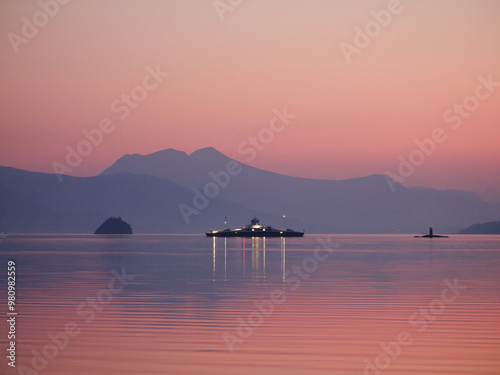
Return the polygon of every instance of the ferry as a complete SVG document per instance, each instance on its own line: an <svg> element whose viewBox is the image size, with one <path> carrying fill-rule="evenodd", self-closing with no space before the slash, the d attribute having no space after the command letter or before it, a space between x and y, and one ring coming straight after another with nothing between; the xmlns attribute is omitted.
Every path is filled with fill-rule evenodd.
<svg viewBox="0 0 500 375"><path fill-rule="evenodd" d="M206 237L300 237L304 236L305 231L295 231L285 226L279 229L276 229L270 226L265 226L260 223L259 219L254 217L249 225L243 226L245 227L235 229L231 229L226 226L227 222L225 222L225 225L222 229L210 231L206 233Z"/></svg>

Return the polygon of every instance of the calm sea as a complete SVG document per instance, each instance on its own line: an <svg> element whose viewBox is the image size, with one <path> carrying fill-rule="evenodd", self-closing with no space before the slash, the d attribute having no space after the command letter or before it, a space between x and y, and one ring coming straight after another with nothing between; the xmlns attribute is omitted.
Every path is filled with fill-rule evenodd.
<svg viewBox="0 0 500 375"><path fill-rule="evenodd" d="M2 354L0 374L121 374L257 374L266 375L441 374L500 374L500 236L468 236L454 235L447 239L416 239L406 235L310 235L295 239L211 239L200 235L66 236L11 236L0 239L2 317L0 331ZM15 369L8 366L8 333L11 325L7 320L7 261L15 260L16 274Z"/></svg>

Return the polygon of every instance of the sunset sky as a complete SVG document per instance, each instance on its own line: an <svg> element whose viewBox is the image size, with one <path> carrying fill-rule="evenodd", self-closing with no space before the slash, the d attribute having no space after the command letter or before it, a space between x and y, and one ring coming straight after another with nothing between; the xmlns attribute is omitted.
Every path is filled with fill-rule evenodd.
<svg viewBox="0 0 500 375"><path fill-rule="evenodd" d="M68 146L73 148L86 139L82 132L97 128L103 120L111 119L113 128L70 173L75 176L96 175L126 153L147 154L168 148L191 152L208 145L235 159L263 169L303 177L342 179L388 172L397 173L401 155L405 160L418 148L415 141L430 138L437 127L442 129L440 141L402 185L481 191L491 188L500 190L500 1L492 0L396 1L292 0L144 0L74 0L70 2L11 0L0 2L0 165L52 173L54 160L64 164ZM252 136L265 135L276 110L284 109L296 116L248 162L241 145ZM142 100L125 111L122 96L132 92ZM356 30L365 30L374 35L360 48ZM347 43L358 50L347 56L345 50ZM155 70L163 72L155 81L150 72ZM377 26L375 17L386 26Z"/></svg>

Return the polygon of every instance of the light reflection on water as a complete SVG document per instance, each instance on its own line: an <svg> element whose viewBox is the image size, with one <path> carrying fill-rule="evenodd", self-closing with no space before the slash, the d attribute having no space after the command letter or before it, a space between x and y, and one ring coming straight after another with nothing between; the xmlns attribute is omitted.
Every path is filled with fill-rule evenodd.
<svg viewBox="0 0 500 375"><path fill-rule="evenodd" d="M32 367L33 350L42 353L53 335L63 331L67 322L74 322L81 331L48 362L43 374L363 374L365 368L378 363L382 374L500 374L500 236L453 236L448 239L416 239L403 235L334 235L329 240L338 244L325 259L314 263L316 247L329 236L313 235L283 240L279 238L213 239L195 235L135 236L130 237L78 236L10 236L0 244L1 263L13 257L18 265L17 364ZM438 303L446 280L453 282L456 277L466 288L450 303ZM118 293L106 294L113 270L120 272L136 277ZM393 346L393 357L385 360L382 345L391 345L403 331L407 333L412 344ZM255 325L240 335L238 330L252 315ZM270 303L272 293L282 292L280 303ZM236 338L231 354L224 336ZM7 374L17 374L3 363L1 371ZM263 304L268 308L265 315L257 308ZM1 334L2 347L6 347L6 334ZM7 327L4 318L0 330L6 333ZM413 313L419 320L408 321ZM0 292L6 296L4 281Z"/></svg>

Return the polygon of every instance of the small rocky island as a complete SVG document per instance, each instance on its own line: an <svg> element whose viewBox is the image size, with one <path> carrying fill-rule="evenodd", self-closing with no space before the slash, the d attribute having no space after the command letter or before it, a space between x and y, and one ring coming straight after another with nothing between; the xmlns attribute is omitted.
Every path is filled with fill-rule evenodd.
<svg viewBox="0 0 500 375"><path fill-rule="evenodd" d="M131 226L127 223L120 218L122 217L110 217L102 224L98 227L94 234L133 234Z"/></svg>

